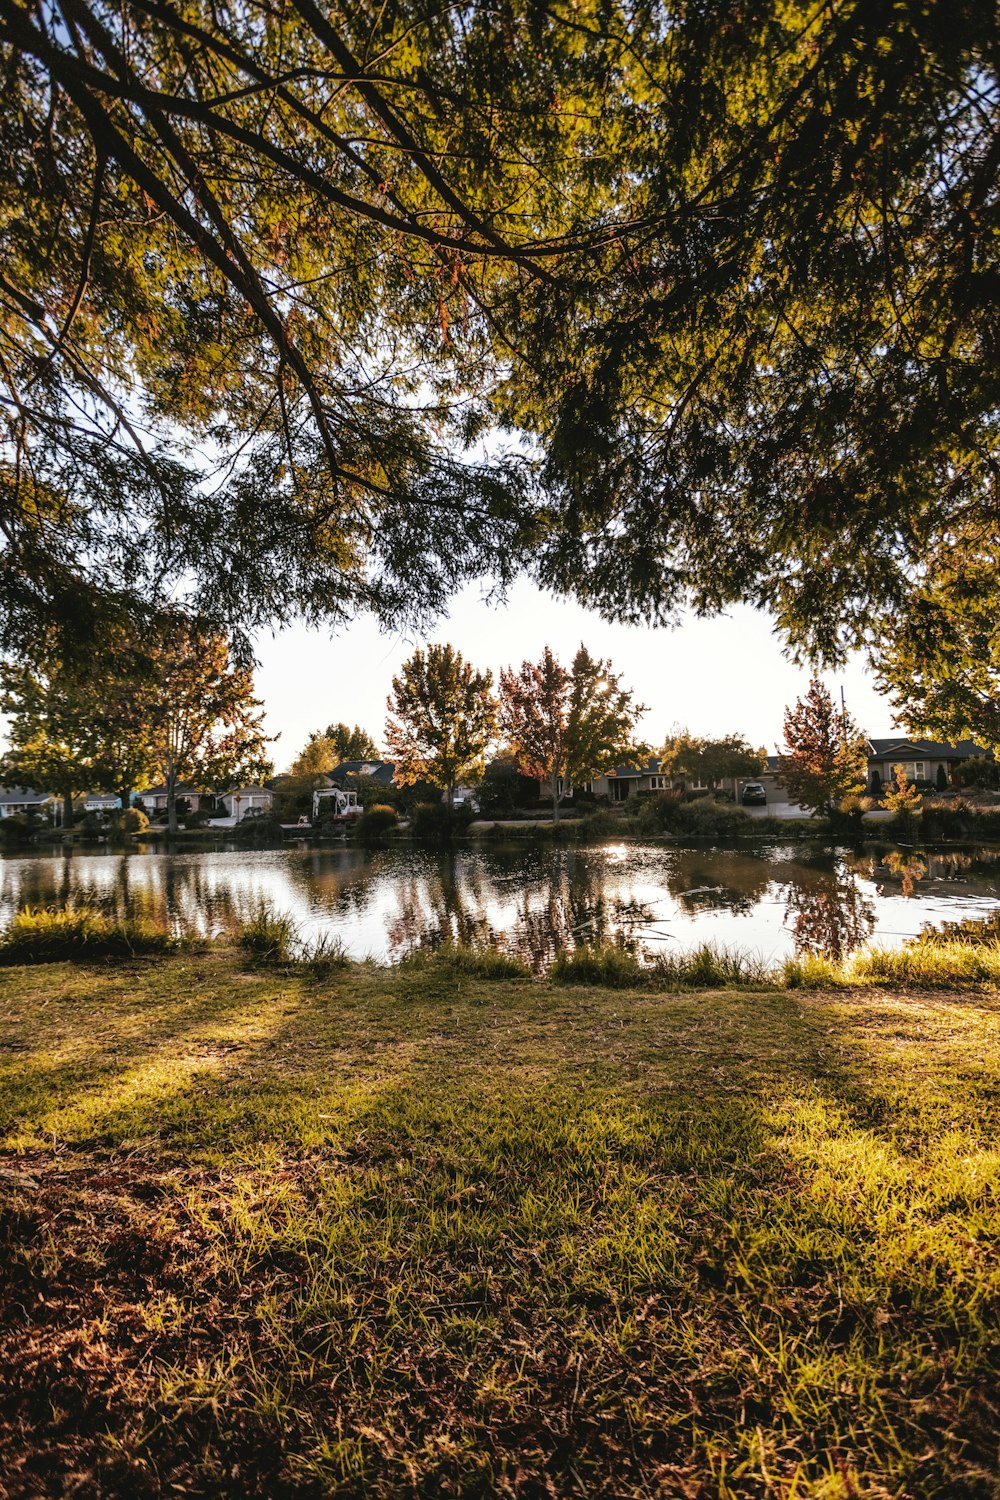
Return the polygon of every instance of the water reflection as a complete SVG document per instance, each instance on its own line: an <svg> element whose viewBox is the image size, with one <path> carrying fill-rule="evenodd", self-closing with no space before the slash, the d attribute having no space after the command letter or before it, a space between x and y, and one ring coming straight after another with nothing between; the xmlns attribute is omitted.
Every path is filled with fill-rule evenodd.
<svg viewBox="0 0 1000 1500"><path fill-rule="evenodd" d="M753 951L772 961L798 951L844 956L870 939L892 945L942 922L977 921L1000 911L1000 850L841 850L803 845L740 851L615 844L591 849L464 849L449 853L402 849L373 851L350 847L165 853L46 854L0 859L0 921L23 905L76 901L120 912L141 911L161 922L207 935L226 930L262 898L296 917L306 938L334 933L353 956L394 961L412 949L450 943L500 942L543 970L557 950L587 942L615 942L650 951L666 945L680 952L706 942Z"/></svg>

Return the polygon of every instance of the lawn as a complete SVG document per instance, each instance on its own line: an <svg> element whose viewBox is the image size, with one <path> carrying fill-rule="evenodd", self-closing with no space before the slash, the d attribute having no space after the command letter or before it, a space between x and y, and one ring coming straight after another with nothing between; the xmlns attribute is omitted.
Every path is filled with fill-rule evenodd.
<svg viewBox="0 0 1000 1500"><path fill-rule="evenodd" d="M673 993L480 978L440 962L387 971L348 966L325 977L255 970L220 950L94 965L53 964L0 969L0 1273L0 1492L6 1496L328 1496L887 1497L995 1497L1000 1494L999 1001L995 993L752 991Z"/></svg>

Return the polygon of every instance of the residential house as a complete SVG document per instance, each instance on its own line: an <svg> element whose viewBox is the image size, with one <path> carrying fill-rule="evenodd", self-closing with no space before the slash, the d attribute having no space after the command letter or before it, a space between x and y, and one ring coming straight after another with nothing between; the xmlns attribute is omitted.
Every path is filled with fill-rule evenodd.
<svg viewBox="0 0 1000 1500"><path fill-rule="evenodd" d="M234 823L239 823L250 817L259 817L270 813L273 809L274 795L269 789L261 785L245 785L230 790L223 794L218 799L225 807L227 818Z"/></svg>
<svg viewBox="0 0 1000 1500"><path fill-rule="evenodd" d="M121 809L121 799L117 795L100 793L90 793L74 800L74 810L88 814L95 813L107 816Z"/></svg>
<svg viewBox="0 0 1000 1500"><path fill-rule="evenodd" d="M135 801L150 818L166 813L168 797L166 784L162 784L136 793ZM211 793L190 783L180 783L176 790L177 800L185 802L190 812L200 811L211 805L214 799Z"/></svg>
<svg viewBox="0 0 1000 1500"><path fill-rule="evenodd" d="M720 778L712 788L708 781L664 772L661 758L650 757L639 765L629 764L620 765L612 772L592 779L582 788L615 803L624 802L637 795L652 795L664 791L677 790L699 793L713 791L739 801L744 785L762 778L753 776ZM545 783L540 791L542 796L551 796L550 783Z"/></svg>
<svg viewBox="0 0 1000 1500"><path fill-rule="evenodd" d="M46 812L55 799L49 794L26 787L13 787L9 788L0 788L0 818L12 816L17 814L40 813Z"/></svg>
<svg viewBox="0 0 1000 1500"><path fill-rule="evenodd" d="M907 778L910 782L941 788L950 783L955 769L961 762L977 757L992 759L992 752L967 738L954 744L898 735L894 737L869 738L867 773L869 793L876 795L893 780L895 765L902 764Z"/></svg>
<svg viewBox="0 0 1000 1500"><path fill-rule="evenodd" d="M371 779L387 787L393 784L396 763L388 761L363 761L353 760L342 762L326 774L334 785L345 789L364 779Z"/></svg>

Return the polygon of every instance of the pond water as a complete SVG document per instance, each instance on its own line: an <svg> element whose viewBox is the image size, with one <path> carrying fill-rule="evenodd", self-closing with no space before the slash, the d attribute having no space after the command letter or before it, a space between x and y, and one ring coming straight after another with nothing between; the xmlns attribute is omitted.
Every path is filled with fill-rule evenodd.
<svg viewBox="0 0 1000 1500"><path fill-rule="evenodd" d="M801 844L744 850L608 843L593 848L465 848L452 852L405 849L367 850L348 846L218 851L35 854L0 859L0 924L22 906L74 901L120 911L141 910L173 925L207 935L225 930L262 899L295 918L305 939L334 935L352 956L393 962L415 948L445 941L498 941L542 969L558 948L595 940L634 940L654 950L688 951L706 942L753 953L770 962L808 950L842 956L869 941L894 947L932 925L992 918L1000 912L1000 849L856 852Z"/></svg>

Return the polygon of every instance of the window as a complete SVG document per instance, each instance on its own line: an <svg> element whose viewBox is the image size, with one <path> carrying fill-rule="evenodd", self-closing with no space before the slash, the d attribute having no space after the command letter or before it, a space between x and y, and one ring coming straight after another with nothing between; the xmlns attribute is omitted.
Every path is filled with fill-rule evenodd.
<svg viewBox="0 0 1000 1500"><path fill-rule="evenodd" d="M650 783L650 788L654 790L659 790L668 789L669 785L669 779L663 775L651 775L649 779Z"/></svg>

